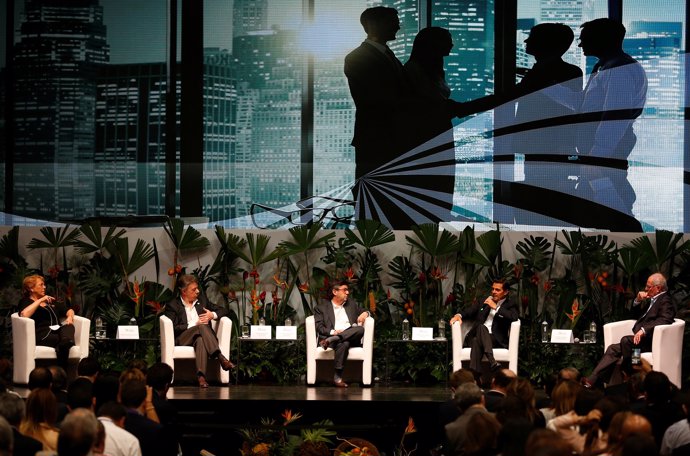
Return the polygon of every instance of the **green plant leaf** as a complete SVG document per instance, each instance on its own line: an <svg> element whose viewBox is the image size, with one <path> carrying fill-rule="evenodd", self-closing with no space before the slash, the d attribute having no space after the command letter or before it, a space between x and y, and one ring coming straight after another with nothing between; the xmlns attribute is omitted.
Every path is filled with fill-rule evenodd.
<svg viewBox="0 0 690 456"><path fill-rule="evenodd" d="M344 233L347 239L353 243L362 246L367 249L370 249L376 246L395 241L395 235L392 230L378 221L363 219L355 222L357 233L348 228Z"/></svg>
<svg viewBox="0 0 690 456"><path fill-rule="evenodd" d="M172 218L167 221L166 225L164 225L164 230L177 250L181 252L196 250L205 250L210 244L208 239L201 235L201 233L192 226L187 226L187 229L184 228L184 220L177 218Z"/></svg>
<svg viewBox="0 0 690 456"><path fill-rule="evenodd" d="M148 243L141 239L137 240L131 255L129 253L129 239L124 238L117 238L110 249L110 253L118 259L122 269L124 278L128 277L144 265L153 258L154 254L152 246Z"/></svg>
<svg viewBox="0 0 690 456"><path fill-rule="evenodd" d="M438 224L428 223L417 226L410 227L418 239L406 235L405 237L409 244L415 247L432 257L432 263L436 264L436 259L456 253L459 249L460 245L457 237L448 231L444 230L439 231Z"/></svg>
<svg viewBox="0 0 690 456"><path fill-rule="evenodd" d="M15 226L0 238L0 256L9 259L13 264L19 268L25 268L28 264L19 251L19 226Z"/></svg>
<svg viewBox="0 0 690 456"><path fill-rule="evenodd" d="M114 240L123 236L126 231L121 228L118 232L116 227L110 226L105 236L103 236L100 221L92 221L87 223L82 224L78 231L87 239L83 240L79 238L75 240L74 244L77 252L81 254L87 254L104 251Z"/></svg>
<svg viewBox="0 0 690 456"><path fill-rule="evenodd" d="M333 232L327 233L319 237L319 235L322 231L322 225L320 222L310 226L304 225L294 227L289 230L292 237L292 241L288 240L281 242L280 247L284 249L284 253L289 256L307 252L307 251L326 246L324 245L337 235Z"/></svg>
<svg viewBox="0 0 690 456"><path fill-rule="evenodd" d="M67 226L54 228L49 226L40 228L40 232L45 239L39 239L35 238L30 241L27 247L30 249L39 249L44 248L57 249L73 245L80 234L79 228L70 229L70 225L65 225Z"/></svg>

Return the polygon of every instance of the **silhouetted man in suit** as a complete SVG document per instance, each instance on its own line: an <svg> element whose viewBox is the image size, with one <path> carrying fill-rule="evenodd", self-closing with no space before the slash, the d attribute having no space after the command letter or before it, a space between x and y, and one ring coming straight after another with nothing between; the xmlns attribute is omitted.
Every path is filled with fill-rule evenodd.
<svg viewBox="0 0 690 456"><path fill-rule="evenodd" d="M346 282L334 283L331 289L332 299L317 306L314 310L315 324L320 346L324 349L332 348L335 352L334 359L335 363L334 386L339 387L348 387L347 383L343 382L342 375L345 362L349 353L349 347L360 345L364 332L364 323L369 314L367 310L348 300L349 288Z"/></svg>
<svg viewBox="0 0 690 456"><path fill-rule="evenodd" d="M618 361L622 359L625 367L630 363L633 348L639 348L642 352L651 351L654 328L658 325L664 325L673 323L675 315L675 307L667 291L667 285L665 277L659 273L654 273L647 280L645 290L639 292L634 301L633 305L641 309L642 315L635 323L632 328L633 335L623 337L619 343L611 344L606 350L604 355L589 377L583 379L583 383L590 386L600 381L608 381L613 369Z"/></svg>
<svg viewBox="0 0 690 456"><path fill-rule="evenodd" d="M504 348L508 347L510 326L512 322L518 320L519 314L517 305L509 296L509 289L504 281L497 280L492 283L491 295L482 302L477 302L469 308L455 315L450 321L451 325L457 321L461 324L463 319L474 320L473 326L465 337L464 345L471 347L470 369L481 372L481 361L485 355L492 370L497 370L501 365L495 361L493 354L493 347Z"/></svg>
<svg viewBox="0 0 690 456"><path fill-rule="evenodd" d="M177 283L180 295L166 304L164 315L172 320L175 336L175 343L179 345L194 346L198 381L201 388L207 388L206 373L207 361L209 357L218 359L222 368L227 371L235 367L221 352L216 335L211 326L211 321L216 320L226 315L226 310L209 302L205 296L200 294L199 286L196 278L191 275L181 275Z"/></svg>
<svg viewBox="0 0 690 456"><path fill-rule="evenodd" d="M356 218L379 218L372 214L367 214L362 199L368 195L362 195L364 184L363 180L367 174L399 156L402 152L396 118L401 115L401 109L405 102L407 91L403 67L386 43L395 39L400 26L397 11L392 8L380 6L366 9L361 15L360 21L367 35L366 39L359 47L348 54L345 59L344 70L356 108L353 143L355 148L356 178L353 194L357 202L356 211ZM368 209L373 210L370 203Z"/></svg>

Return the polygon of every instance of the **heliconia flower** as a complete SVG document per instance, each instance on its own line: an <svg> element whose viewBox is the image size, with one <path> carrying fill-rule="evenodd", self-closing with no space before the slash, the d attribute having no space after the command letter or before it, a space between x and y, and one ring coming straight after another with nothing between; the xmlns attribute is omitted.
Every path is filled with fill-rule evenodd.
<svg viewBox="0 0 690 456"><path fill-rule="evenodd" d="M243 280L246 280L247 279L249 275L248 271L244 271L243 274Z"/></svg>
<svg viewBox="0 0 690 456"><path fill-rule="evenodd" d="M408 424L404 432L405 435L413 433L417 431L412 417L410 416L408 419Z"/></svg>
<svg viewBox="0 0 690 456"><path fill-rule="evenodd" d="M529 297L525 295L524 295L522 296L521 297L521 302L523 310L523 311L526 310L529 304Z"/></svg>
<svg viewBox="0 0 690 456"><path fill-rule="evenodd" d="M141 289L139 282L136 279L133 284L133 291L134 295L129 297L136 303L138 303L141 298L144 294L144 290Z"/></svg>
<svg viewBox="0 0 690 456"><path fill-rule="evenodd" d="M176 264L175 267L175 271L178 275L179 274L181 273L183 268L182 267L180 264Z"/></svg>
<svg viewBox="0 0 690 456"><path fill-rule="evenodd" d="M370 290L368 294L369 302L369 310L373 313L377 312L376 311L376 302L375 295L373 290Z"/></svg>
<svg viewBox="0 0 690 456"><path fill-rule="evenodd" d="M387 299L390 300L391 298L391 294L390 289L387 289Z"/></svg>
<svg viewBox="0 0 690 456"><path fill-rule="evenodd" d="M263 304L265 301L266 295L266 291L262 291L259 295L259 299Z"/></svg>
<svg viewBox="0 0 690 456"><path fill-rule="evenodd" d="M250 303L255 310L261 309L261 305L259 303L259 298L256 290L252 289L250 292Z"/></svg>
<svg viewBox="0 0 690 456"><path fill-rule="evenodd" d="M443 274L443 273L439 267L434 267L430 272L432 279L437 280L443 280L447 278L447 276Z"/></svg>
<svg viewBox="0 0 690 456"><path fill-rule="evenodd" d="M293 422L302 417L301 413L297 413L293 414L291 410L287 409L280 415L286 420L283 424L283 425L287 425Z"/></svg>
<svg viewBox="0 0 690 456"><path fill-rule="evenodd" d="M456 298L454 294L452 293L450 293L447 297L445 301L445 305L448 305L454 303L456 300Z"/></svg>
<svg viewBox="0 0 690 456"><path fill-rule="evenodd" d="M175 269L172 267L168 269L167 273L169 276L173 276L175 273Z"/></svg>
<svg viewBox="0 0 690 456"><path fill-rule="evenodd" d="M275 290L272 295L272 302L276 307L280 302L280 297L277 291L278 290Z"/></svg>
<svg viewBox="0 0 690 456"><path fill-rule="evenodd" d="M420 272L419 275L419 282L421 283L425 283L426 279L426 276L424 272Z"/></svg>
<svg viewBox="0 0 690 456"><path fill-rule="evenodd" d="M250 276L254 278L258 278L259 276L259 274L257 270L255 269L251 269L253 270L249 273L249 277Z"/></svg>
<svg viewBox="0 0 690 456"><path fill-rule="evenodd" d="M156 301L147 301L146 304L148 306L157 314L161 312L162 308L162 306L160 302Z"/></svg>
<svg viewBox="0 0 690 456"><path fill-rule="evenodd" d="M553 287L553 282L552 284L551 280L546 280L543 285L544 289L546 292L550 291Z"/></svg>
<svg viewBox="0 0 690 456"><path fill-rule="evenodd" d="M298 290L303 293L307 293L309 290L309 284L307 283L303 283L298 286Z"/></svg>
<svg viewBox="0 0 690 456"><path fill-rule="evenodd" d="M284 290L287 288L287 283L279 278L277 274L273 276L273 279L276 284Z"/></svg>
<svg viewBox="0 0 690 456"><path fill-rule="evenodd" d="M236 300L237 298L236 291L234 290L229 290L228 294L227 294L229 299L232 300Z"/></svg>
<svg viewBox="0 0 690 456"><path fill-rule="evenodd" d="M354 279L355 274L352 267L350 267L345 271L344 270L343 275L348 281L352 281L353 277Z"/></svg>
<svg viewBox="0 0 690 456"><path fill-rule="evenodd" d="M514 266L514 274L517 280L518 279L521 277L521 276L523 268L522 264L518 263L517 262Z"/></svg>
<svg viewBox="0 0 690 456"><path fill-rule="evenodd" d="M588 278L591 282L592 281L596 278L595 277L594 273L590 272L588 274Z"/></svg>
<svg viewBox="0 0 690 456"><path fill-rule="evenodd" d="M538 276L535 273L530 279L531 283L535 285L539 284L540 280Z"/></svg>
<svg viewBox="0 0 690 456"><path fill-rule="evenodd" d="M72 285L68 285L65 290L65 299L71 301L73 297L73 289Z"/></svg>
<svg viewBox="0 0 690 456"><path fill-rule="evenodd" d="M59 265L58 267L57 265L48 269L48 273L51 278L56 279L60 271Z"/></svg>

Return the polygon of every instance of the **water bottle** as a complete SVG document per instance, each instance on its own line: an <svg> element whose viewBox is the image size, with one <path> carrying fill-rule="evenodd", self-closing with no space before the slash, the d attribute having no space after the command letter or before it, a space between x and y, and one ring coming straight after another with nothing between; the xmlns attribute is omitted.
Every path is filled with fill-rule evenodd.
<svg viewBox="0 0 690 456"><path fill-rule="evenodd" d="M546 320L542 322L541 327L541 337L542 343L548 343L549 341L549 326L547 321Z"/></svg>
<svg viewBox="0 0 690 456"><path fill-rule="evenodd" d="M409 340L410 338L410 325L409 321L405 318L402 323L402 340Z"/></svg>
<svg viewBox="0 0 690 456"><path fill-rule="evenodd" d="M266 322L264 317L262 317L264 316L260 317L259 322L259 326L265 326Z"/></svg>
<svg viewBox="0 0 690 456"><path fill-rule="evenodd" d="M595 322L596 321L592 321L589 328L590 330L590 338L589 342L594 343L596 343L597 335L597 326Z"/></svg>
<svg viewBox="0 0 690 456"><path fill-rule="evenodd" d="M438 339L443 340L446 338L445 335L445 320L441 319L438 322Z"/></svg>
<svg viewBox="0 0 690 456"><path fill-rule="evenodd" d="M284 322L284 326L292 326L292 319L291 321L290 317L287 317Z"/></svg>
<svg viewBox="0 0 690 456"><path fill-rule="evenodd" d="M638 348L633 348L631 362L632 365L639 365L641 361L641 350Z"/></svg>
<svg viewBox="0 0 690 456"><path fill-rule="evenodd" d="M105 339L106 335L105 326L101 317L99 315L95 320L95 338L98 339Z"/></svg>
<svg viewBox="0 0 690 456"><path fill-rule="evenodd" d="M137 326L137 321L135 317L133 316L132 316L129 321L129 325L136 326Z"/></svg>

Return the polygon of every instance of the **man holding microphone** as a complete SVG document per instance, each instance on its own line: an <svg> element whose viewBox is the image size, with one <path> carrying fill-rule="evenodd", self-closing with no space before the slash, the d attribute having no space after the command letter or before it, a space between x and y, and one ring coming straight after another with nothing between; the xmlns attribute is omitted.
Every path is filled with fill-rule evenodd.
<svg viewBox="0 0 690 456"><path fill-rule="evenodd" d="M450 321L451 325L457 321L461 324L463 319L474 320L473 326L467 334L463 344L471 348L470 368L481 373L481 363L484 355L488 361L492 370L497 370L500 366L493 356L493 348L507 348L509 340L509 332L511 323L519 318L519 313L517 305L509 296L509 289L504 280L494 280L492 284L491 295L485 299L483 303L477 302L469 308L453 316Z"/></svg>

